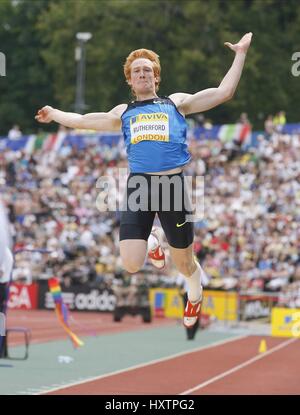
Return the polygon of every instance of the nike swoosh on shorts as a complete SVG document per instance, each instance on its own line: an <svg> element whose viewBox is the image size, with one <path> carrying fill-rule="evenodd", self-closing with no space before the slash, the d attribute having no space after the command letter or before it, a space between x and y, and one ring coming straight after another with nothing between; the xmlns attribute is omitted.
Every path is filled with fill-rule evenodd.
<svg viewBox="0 0 300 415"><path fill-rule="evenodd" d="M186 221L181 224L176 223L176 227L180 227L184 225L187 221Z"/></svg>

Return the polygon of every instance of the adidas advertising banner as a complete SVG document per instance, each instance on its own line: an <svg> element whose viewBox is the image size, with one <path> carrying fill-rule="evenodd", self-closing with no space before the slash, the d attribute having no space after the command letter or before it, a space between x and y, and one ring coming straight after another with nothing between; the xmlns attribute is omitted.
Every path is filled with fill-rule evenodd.
<svg viewBox="0 0 300 415"><path fill-rule="evenodd" d="M115 307L116 298L112 291L113 290L101 290L94 288L90 288L83 286L74 286L71 288L62 288L62 294L63 300L70 310L83 311L97 311L104 312L113 311ZM54 303L52 295L49 290L47 282L40 282L38 304L38 309L54 309Z"/></svg>

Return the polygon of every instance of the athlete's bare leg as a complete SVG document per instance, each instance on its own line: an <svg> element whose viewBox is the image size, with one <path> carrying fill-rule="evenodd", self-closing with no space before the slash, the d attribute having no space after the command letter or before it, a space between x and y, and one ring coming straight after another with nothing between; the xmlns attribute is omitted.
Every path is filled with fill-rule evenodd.
<svg viewBox="0 0 300 415"><path fill-rule="evenodd" d="M193 243L186 248L181 249L175 248L170 246L170 252L172 260L178 271L185 276L189 287L188 297L191 302L195 302L200 300L202 294L201 277L203 271L199 263L195 261L194 256L193 247Z"/></svg>
<svg viewBox="0 0 300 415"><path fill-rule="evenodd" d="M131 273L135 273L139 271L143 267L147 253L147 241L140 239L125 239L120 242L120 252L123 265L126 270Z"/></svg>
<svg viewBox="0 0 300 415"><path fill-rule="evenodd" d="M194 259L193 246L193 242L191 245L186 248L181 249L172 247L171 246L169 247L172 260L178 271L185 276L188 277L196 270L196 264Z"/></svg>

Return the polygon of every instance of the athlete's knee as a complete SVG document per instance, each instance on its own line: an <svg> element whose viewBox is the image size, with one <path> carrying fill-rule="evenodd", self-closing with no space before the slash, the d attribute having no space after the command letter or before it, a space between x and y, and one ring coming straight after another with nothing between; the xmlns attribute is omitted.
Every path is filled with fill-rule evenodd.
<svg viewBox="0 0 300 415"><path fill-rule="evenodd" d="M140 261L136 261L128 258L122 260L123 264L123 266L127 272L131 273L135 273L139 271L143 265L144 264Z"/></svg>
<svg viewBox="0 0 300 415"><path fill-rule="evenodd" d="M125 265L124 263L124 267L126 271L133 274L133 273L137 273L141 268L141 266L134 264L130 264L126 263Z"/></svg>

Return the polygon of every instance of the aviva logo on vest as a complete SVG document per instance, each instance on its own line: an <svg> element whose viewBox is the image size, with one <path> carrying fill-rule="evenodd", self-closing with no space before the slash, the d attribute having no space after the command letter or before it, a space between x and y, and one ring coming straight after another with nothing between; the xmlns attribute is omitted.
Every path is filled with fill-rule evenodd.
<svg viewBox="0 0 300 415"><path fill-rule="evenodd" d="M158 113L153 113L139 114L135 116L130 119L130 123L132 124L140 122L144 122L161 121L168 121L168 115L165 113L160 112Z"/></svg>

